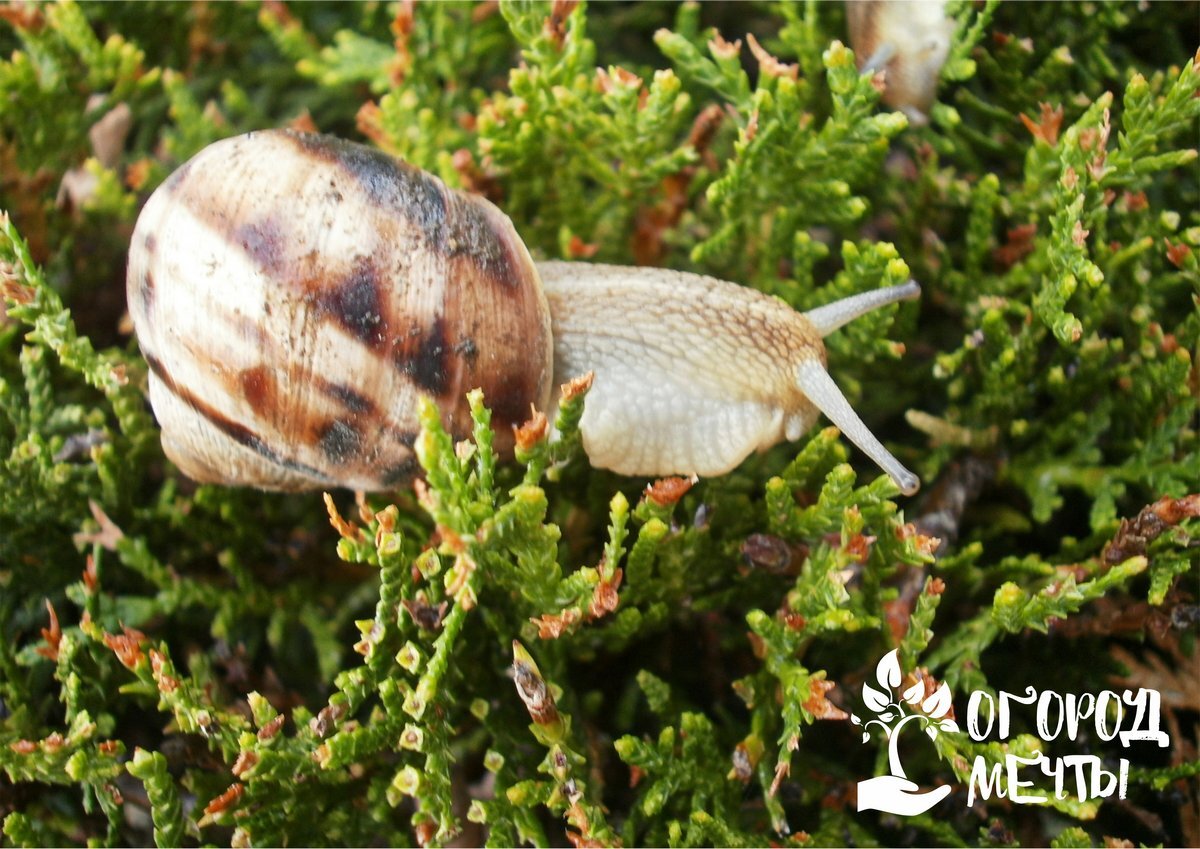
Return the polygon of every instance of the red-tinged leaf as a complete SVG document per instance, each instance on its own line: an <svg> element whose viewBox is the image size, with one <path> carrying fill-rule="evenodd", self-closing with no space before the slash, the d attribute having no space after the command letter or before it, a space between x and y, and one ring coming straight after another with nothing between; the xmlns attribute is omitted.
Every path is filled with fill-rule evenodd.
<svg viewBox="0 0 1200 849"><path fill-rule="evenodd" d="M661 507L668 507L675 504L698 480L697 476L689 477L669 477L658 479L645 487L645 496Z"/></svg>
<svg viewBox="0 0 1200 849"><path fill-rule="evenodd" d="M86 545L98 544L103 548L110 551L115 551L117 545L124 537L123 532L107 515L95 501L89 500L89 507L95 520L99 526L99 530L92 532L80 532L73 535L72 539L76 546L81 548Z"/></svg>
<svg viewBox="0 0 1200 849"><path fill-rule="evenodd" d="M835 686L835 682L815 678L811 681L809 698L803 702L803 708L816 719L834 720L838 721L843 720L847 717L847 713L828 700L827 695Z"/></svg>
<svg viewBox="0 0 1200 849"><path fill-rule="evenodd" d="M545 640L556 639L568 632L578 623L581 617L579 610L572 608L566 608L558 614L546 614L529 620L532 624L537 625L539 638Z"/></svg>
<svg viewBox="0 0 1200 849"><path fill-rule="evenodd" d="M534 409L531 414L531 418L520 426L513 425L516 450L520 452L529 452L539 443L546 438L549 432L549 423L545 414Z"/></svg>
<svg viewBox="0 0 1200 849"><path fill-rule="evenodd" d="M48 611L49 627L41 629L41 635L48 645L36 648L35 652L41 656L54 661L58 660L58 652L61 641L62 633L56 611L49 599L45 599L45 605Z"/></svg>
<svg viewBox="0 0 1200 849"><path fill-rule="evenodd" d="M1056 145L1064 113L1062 105L1053 107L1048 103L1039 103L1040 109L1040 115L1036 121L1023 114L1018 115L1025 126L1036 139L1045 143L1052 147Z"/></svg>

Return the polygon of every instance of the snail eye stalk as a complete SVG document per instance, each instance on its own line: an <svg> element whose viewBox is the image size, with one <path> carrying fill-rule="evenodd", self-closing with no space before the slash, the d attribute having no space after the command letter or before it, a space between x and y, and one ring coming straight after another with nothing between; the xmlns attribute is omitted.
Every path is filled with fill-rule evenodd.
<svg viewBox="0 0 1200 849"><path fill-rule="evenodd" d="M820 363L814 360L798 363L796 370L797 385L807 398L886 473L890 476L905 495L913 495L918 491L920 483L918 477L902 465L876 438L846 400L842 392Z"/></svg>

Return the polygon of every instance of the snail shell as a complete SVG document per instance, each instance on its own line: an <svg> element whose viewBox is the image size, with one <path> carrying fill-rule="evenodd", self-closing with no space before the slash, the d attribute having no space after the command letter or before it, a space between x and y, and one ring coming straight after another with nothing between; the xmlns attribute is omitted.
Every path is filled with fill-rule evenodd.
<svg viewBox="0 0 1200 849"><path fill-rule="evenodd" d="M141 348L150 368L150 394L168 456L192 479L283 489L341 486L364 490L388 488L415 472L416 400L421 392L437 399L448 428L460 437L470 430L465 392L481 386L493 412L502 451L533 404L546 408L552 375L549 315L533 262L508 218L483 199L450 190L433 177L373 149L323 136L272 130L218 141L177 170L149 199L136 224L128 268L128 302Z"/></svg>
<svg viewBox="0 0 1200 849"><path fill-rule="evenodd" d="M163 430L164 450L180 469L195 480L281 489L345 487L361 490L389 489L415 473L416 401L420 393L435 397L448 431L462 438L472 427L464 393L480 386L492 411L500 451L512 446L512 426L550 403L550 386L592 371L595 377L579 429L591 463L629 475L723 474L755 451L804 434L822 411L910 494L919 483L870 433L825 371L823 336L871 309L919 294L916 283L865 293L801 314L780 300L735 284L685 272L583 263L533 262L507 217L486 200L449 189L435 178L370 148L321 136L270 130L217 142L183 165L149 199L134 230L128 272L129 309L150 371L150 399Z"/></svg>

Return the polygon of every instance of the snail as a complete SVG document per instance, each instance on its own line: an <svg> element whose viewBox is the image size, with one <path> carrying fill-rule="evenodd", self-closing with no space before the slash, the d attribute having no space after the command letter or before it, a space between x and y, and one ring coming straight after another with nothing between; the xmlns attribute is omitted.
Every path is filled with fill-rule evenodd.
<svg viewBox="0 0 1200 849"><path fill-rule="evenodd" d="M466 391L481 387L497 427L496 448L511 450L512 427L551 403L551 385L594 372L579 429L592 465L634 475L722 475L755 451L802 436L822 411L911 495L919 481L886 450L859 419L825 370L824 336L866 311L920 294L915 282L856 295L802 314L779 300L746 287L683 271L568 262L534 262L506 215L484 199L448 188L435 177L369 147L325 136L281 130L256 132L213 143L175 171L145 203L132 237L126 285L130 312L149 371L149 391L167 456L193 480L287 490L339 487L368 491L392 488L415 475L416 403L422 393L436 399L446 428L458 439L471 431Z"/></svg>
<svg viewBox="0 0 1200 849"><path fill-rule="evenodd" d="M847 0L846 8L850 42L855 52L860 72L886 71L882 100L886 104L905 113L913 125L920 126L928 123L928 113L934 101L940 72L949 54L954 24L944 13L944 0Z"/></svg>

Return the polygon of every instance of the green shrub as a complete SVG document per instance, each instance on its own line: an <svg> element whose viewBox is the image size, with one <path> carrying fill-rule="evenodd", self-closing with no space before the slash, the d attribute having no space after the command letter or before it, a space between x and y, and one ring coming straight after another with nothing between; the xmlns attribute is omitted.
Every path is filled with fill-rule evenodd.
<svg viewBox="0 0 1200 849"><path fill-rule="evenodd" d="M1200 307L1195 8L1193 4L951 4L957 31L928 127L881 108L871 75L857 73L840 4L501 4L222 4L5 6L0 34L0 281L8 311L0 321L0 812L9 844L322 845L489 843L1098 845L1107 838L1195 846L1200 839L1196 746L1197 561L1200 550ZM288 496L193 485L166 463L145 397L146 367L122 319L125 251L140 204L171 169L217 137L287 123L361 139L500 202L535 255L689 268L755 286L804 309L912 275L924 284L922 302L873 313L830 338L830 367L861 414L926 481L923 495L905 500L829 427L750 459L734 472L680 491L589 469L574 437L584 395L559 410L560 443L535 442L510 463L493 455L486 400L473 395L475 450L458 453L429 406L417 447L427 486L364 499ZM963 731L905 743L912 780L957 788L939 809L908 819L855 810L856 783L887 771L886 747L849 722L880 658L896 647L903 672L951 687L961 728L969 692L1158 690L1168 746L1117 747L1085 729L1074 743L1039 744L1031 711L1017 711L1010 740L976 743ZM972 767L1039 750L1130 759L1127 799L965 802Z"/></svg>

